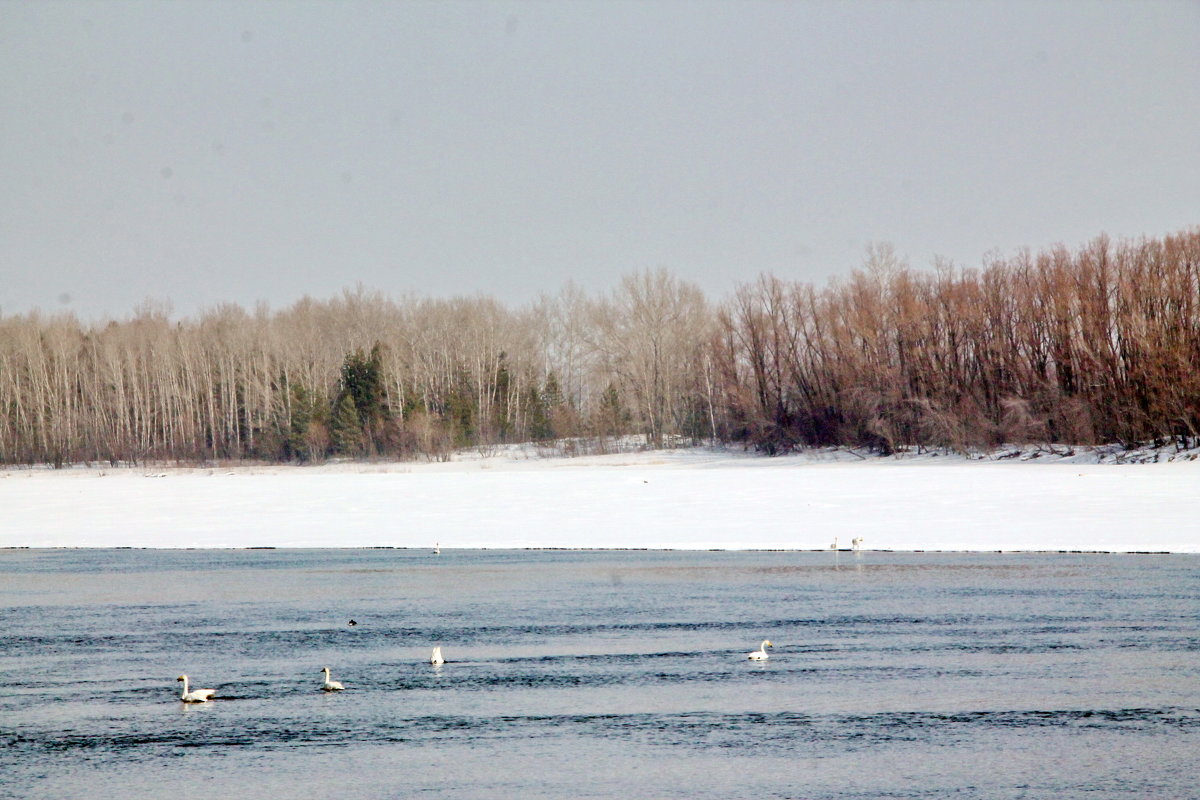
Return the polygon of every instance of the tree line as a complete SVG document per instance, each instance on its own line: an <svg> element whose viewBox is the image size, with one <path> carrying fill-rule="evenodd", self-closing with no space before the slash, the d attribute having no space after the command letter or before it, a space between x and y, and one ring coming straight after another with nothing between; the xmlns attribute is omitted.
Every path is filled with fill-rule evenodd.
<svg viewBox="0 0 1200 800"><path fill-rule="evenodd" d="M453 449L535 441L563 452L603 452L626 435L639 435L652 447L705 441L737 443L772 454L809 446L844 445L886 453L907 448L975 449L1006 443L1200 443L1200 229L1160 238L1118 242L1102 237L1072 252L1063 246L988 260L981 268L963 269L939 262L924 272L907 267L886 245L870 248L861 270L821 288L764 274L714 304L697 287L662 269L629 274L612 291L591 296L572 285L515 311L487 297L393 298L358 287L330 300L304 299L281 311L224 304L188 319L172 320L167 309L148 302L125 319L85 325L69 314L0 315L0 464L256 461L309 462L335 457L446 458Z"/></svg>

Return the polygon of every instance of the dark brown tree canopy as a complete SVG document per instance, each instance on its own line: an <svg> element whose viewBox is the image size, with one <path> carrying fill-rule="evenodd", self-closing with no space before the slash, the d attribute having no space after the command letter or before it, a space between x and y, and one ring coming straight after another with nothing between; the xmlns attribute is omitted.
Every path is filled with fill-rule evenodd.
<svg viewBox="0 0 1200 800"><path fill-rule="evenodd" d="M572 286L515 312L486 297L396 300L360 289L328 301L306 299L278 313L226 305L181 322L150 306L121 321L85 326L69 315L0 317L0 464L227 460L308 461L331 457L445 457L453 448L539 440L572 452L603 449L623 434L643 434L652 445L701 441L743 443L770 453L817 445L865 446L884 453L911 447L970 449L1008 443L1200 441L1200 229L1160 239L1115 243L1102 237L1074 253L1062 247L989 262L979 269L909 270L885 247L872 248L863 269L822 289L763 275L714 307L695 287L662 270L631 274L609 295L589 298Z"/></svg>

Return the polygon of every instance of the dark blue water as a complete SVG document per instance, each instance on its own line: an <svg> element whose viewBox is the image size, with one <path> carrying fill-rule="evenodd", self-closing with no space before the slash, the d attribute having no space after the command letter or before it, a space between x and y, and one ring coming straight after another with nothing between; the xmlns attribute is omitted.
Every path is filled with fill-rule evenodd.
<svg viewBox="0 0 1200 800"><path fill-rule="evenodd" d="M1200 734L1200 557L1185 556L467 551L346 550L267 551L0 550L0 798L398 798L428 795L461 798L1020 798L1195 798ZM184 671L219 698L200 707L179 703L176 677ZM776 645L768 662L756 665L744 657L767 637ZM324 665L348 688L331 696L319 691ZM435 669L427 658L433 645L442 644L449 663Z"/></svg>

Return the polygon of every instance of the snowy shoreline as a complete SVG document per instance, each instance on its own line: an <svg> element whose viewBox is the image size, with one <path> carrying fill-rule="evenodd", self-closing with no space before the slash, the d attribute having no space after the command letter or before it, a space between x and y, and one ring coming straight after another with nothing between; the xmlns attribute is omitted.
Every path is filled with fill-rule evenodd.
<svg viewBox="0 0 1200 800"><path fill-rule="evenodd" d="M852 538L863 537L865 550L916 552L1200 553L1200 462L1197 451L1126 451L1116 448L1003 449L982 457L928 454L879 458L833 449L769 458L727 450L701 448L545 459L530 448L512 448L490 455L466 452L447 462L345 462L311 466L0 469L0 548L346 548L355 547L602 550L745 550L800 551L848 549Z"/></svg>

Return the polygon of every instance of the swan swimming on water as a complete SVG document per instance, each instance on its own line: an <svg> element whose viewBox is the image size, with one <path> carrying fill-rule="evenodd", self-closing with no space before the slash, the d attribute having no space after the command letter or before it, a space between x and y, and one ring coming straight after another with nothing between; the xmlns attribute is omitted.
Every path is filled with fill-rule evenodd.
<svg viewBox="0 0 1200 800"><path fill-rule="evenodd" d="M345 686L340 682L331 680L330 675L330 670L327 666L322 669L324 676L324 681L321 687L325 692L339 691L343 690Z"/></svg>
<svg viewBox="0 0 1200 800"><path fill-rule="evenodd" d="M762 661L768 660L769 656L766 651L766 647L773 647L773 644L768 640L764 640L760 646L759 650L749 653L747 658L751 660Z"/></svg>
<svg viewBox="0 0 1200 800"><path fill-rule="evenodd" d="M209 701L216 692L212 689L197 689L189 691L189 679L187 675L183 674L176 679L183 682L183 687L180 699L186 703L200 703Z"/></svg>
<svg viewBox="0 0 1200 800"><path fill-rule="evenodd" d="M433 648L430 658L430 663L434 665L440 665L445 663L440 645Z"/></svg>

